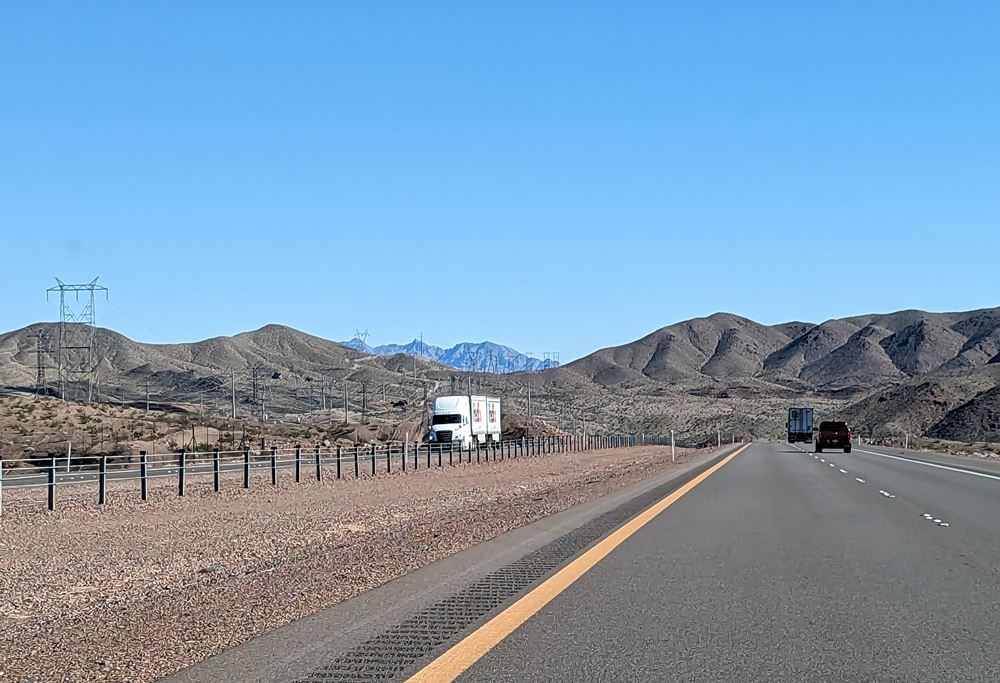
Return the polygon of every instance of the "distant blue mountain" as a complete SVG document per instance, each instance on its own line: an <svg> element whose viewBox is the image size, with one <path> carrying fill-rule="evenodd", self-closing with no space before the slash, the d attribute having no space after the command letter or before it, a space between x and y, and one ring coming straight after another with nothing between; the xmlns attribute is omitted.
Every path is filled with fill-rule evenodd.
<svg viewBox="0 0 1000 683"><path fill-rule="evenodd" d="M463 342L447 349L424 343L417 339L405 345L395 344L383 345L372 347L357 338L340 343L355 350L376 355L392 355L400 353L430 359L463 371L480 371L500 373L527 371L536 371L559 366L557 361L533 358L506 346L486 341L478 343Z"/></svg>

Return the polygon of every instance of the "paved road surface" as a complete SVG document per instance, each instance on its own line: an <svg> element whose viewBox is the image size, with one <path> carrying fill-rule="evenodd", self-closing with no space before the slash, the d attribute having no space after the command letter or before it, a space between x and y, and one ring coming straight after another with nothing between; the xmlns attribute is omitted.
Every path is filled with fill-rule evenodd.
<svg viewBox="0 0 1000 683"><path fill-rule="evenodd" d="M814 454L788 444L754 444L688 491L539 609L526 608L527 620L458 675L462 682L550 681L998 681L1000 671L1000 475L974 474L863 452ZM262 637L182 673L174 681L244 680L277 681L391 680L371 672L354 677L324 663L362 660L392 643L388 635L411 614L467 585L483 585L481 577L572 528L643 493L661 498L681 484L665 485L663 476L655 482L554 517L440 562L353 600ZM401 669L394 681L425 670L465 637L473 641L527 601L521 593Z"/></svg>
<svg viewBox="0 0 1000 683"><path fill-rule="evenodd" d="M460 681L706 680L719 681L998 681L1000 674L1000 481L858 452L814 455L784 444L760 445L748 449L645 527L465 673Z"/></svg>

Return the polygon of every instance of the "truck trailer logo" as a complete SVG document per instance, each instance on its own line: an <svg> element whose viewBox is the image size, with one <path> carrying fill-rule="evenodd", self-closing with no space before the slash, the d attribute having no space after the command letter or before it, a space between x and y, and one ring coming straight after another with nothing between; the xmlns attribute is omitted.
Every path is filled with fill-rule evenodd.
<svg viewBox="0 0 1000 683"><path fill-rule="evenodd" d="M475 421L481 421L481 410L479 405L475 405L473 411L473 416Z"/></svg>
<svg viewBox="0 0 1000 683"><path fill-rule="evenodd" d="M492 422L496 422L496 407L491 405L489 408L489 421Z"/></svg>

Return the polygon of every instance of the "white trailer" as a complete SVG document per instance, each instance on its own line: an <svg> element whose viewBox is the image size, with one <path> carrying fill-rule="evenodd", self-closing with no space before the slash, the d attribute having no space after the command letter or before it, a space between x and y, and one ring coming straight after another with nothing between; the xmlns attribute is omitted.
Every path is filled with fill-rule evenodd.
<svg viewBox="0 0 1000 683"><path fill-rule="evenodd" d="M477 443L481 445L494 441L501 441L501 409L500 398L481 396L456 395L439 397L434 400L432 417L428 440L437 443L459 443L464 448L471 448Z"/></svg>

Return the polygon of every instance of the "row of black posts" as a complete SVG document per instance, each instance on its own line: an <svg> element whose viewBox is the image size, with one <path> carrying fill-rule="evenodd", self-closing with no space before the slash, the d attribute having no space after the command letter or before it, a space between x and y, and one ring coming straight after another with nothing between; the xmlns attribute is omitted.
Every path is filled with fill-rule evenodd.
<svg viewBox="0 0 1000 683"><path fill-rule="evenodd" d="M457 453L458 464L471 464L474 454L476 463L505 460L521 457L597 449L611 449L637 445L637 437L625 435L606 436L549 436L488 443L481 447L477 442L472 449L456 448L455 442L406 445L399 449L399 462L401 471L407 471L408 451L412 451L412 468L418 470L422 450L426 455L426 467L431 469L434 454L439 468L446 452L449 465L454 466ZM362 451L367 451L365 459L370 459L370 475L376 476L379 447L375 444L369 446L354 446L353 451L354 478L360 478ZM57 478L56 457L50 456L47 469L47 508L55 511ZM98 505L106 505L109 458L116 456L100 456L98 464ZM178 496L185 496L188 468L188 451L182 450L177 454ZM148 501L148 456L145 450L139 452L140 497L142 501ZM221 487L221 458L219 449L212 452L213 491L219 492ZM247 447L242 453L242 486L246 489L250 488L251 454ZM268 453L271 485L278 485L278 450L273 446ZM303 450L298 444L294 450L294 477L297 484L302 479ZM314 452L315 479L322 482L322 449L317 445ZM338 446L336 450L336 479L342 479L343 452L352 450ZM384 453L387 474L392 472L393 445L387 444Z"/></svg>

